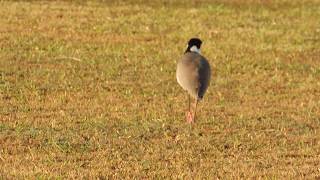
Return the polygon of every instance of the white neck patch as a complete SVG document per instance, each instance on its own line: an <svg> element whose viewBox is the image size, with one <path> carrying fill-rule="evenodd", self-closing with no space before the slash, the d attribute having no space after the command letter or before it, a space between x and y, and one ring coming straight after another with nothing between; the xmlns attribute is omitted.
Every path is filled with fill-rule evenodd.
<svg viewBox="0 0 320 180"><path fill-rule="evenodd" d="M199 54L201 53L200 49L198 47L197 49L197 45L196 47L195 45L191 47L190 50L191 52L195 52Z"/></svg>

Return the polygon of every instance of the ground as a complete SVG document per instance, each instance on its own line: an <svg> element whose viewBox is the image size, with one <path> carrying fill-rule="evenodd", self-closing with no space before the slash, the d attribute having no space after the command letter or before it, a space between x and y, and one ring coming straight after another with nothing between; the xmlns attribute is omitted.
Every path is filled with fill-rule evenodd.
<svg viewBox="0 0 320 180"><path fill-rule="evenodd" d="M320 0L215 0L171 1L167 0L147 2L141 0L119 1L108 1L0 1L0 179L31 179L64 178L137 179L203 179L266 178L271 179L320 178ZM187 41L191 36L203 39L202 52L208 59L212 67L212 82L203 100L199 105L197 122L192 126L186 123L187 95L177 83L175 78L176 62L185 50Z"/></svg>

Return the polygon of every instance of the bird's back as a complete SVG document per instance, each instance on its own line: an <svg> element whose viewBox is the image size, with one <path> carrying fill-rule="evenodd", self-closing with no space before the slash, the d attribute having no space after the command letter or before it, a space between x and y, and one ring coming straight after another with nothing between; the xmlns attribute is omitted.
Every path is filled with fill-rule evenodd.
<svg viewBox="0 0 320 180"><path fill-rule="evenodd" d="M178 83L179 83L182 88L189 92L190 95L197 99L202 99L210 83L211 71L210 66L208 62L204 57L197 53L191 52L189 52L184 54L184 55L178 63L177 66L177 70L176 74Z"/></svg>

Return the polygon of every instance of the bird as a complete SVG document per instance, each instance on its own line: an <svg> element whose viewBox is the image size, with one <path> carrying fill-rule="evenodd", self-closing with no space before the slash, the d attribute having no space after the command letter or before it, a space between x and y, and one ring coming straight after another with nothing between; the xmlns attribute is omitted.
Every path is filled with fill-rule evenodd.
<svg viewBox="0 0 320 180"><path fill-rule="evenodd" d="M211 74L211 69L210 65L208 61L205 57L201 55L200 49L202 42L199 38L192 38L188 41L188 45L183 55L177 63L176 76L178 84L186 91L188 92L188 109L186 119L188 123L194 123L196 120L196 112L197 106L199 101L202 100L210 84ZM194 100L194 112L191 111L191 98L195 99Z"/></svg>

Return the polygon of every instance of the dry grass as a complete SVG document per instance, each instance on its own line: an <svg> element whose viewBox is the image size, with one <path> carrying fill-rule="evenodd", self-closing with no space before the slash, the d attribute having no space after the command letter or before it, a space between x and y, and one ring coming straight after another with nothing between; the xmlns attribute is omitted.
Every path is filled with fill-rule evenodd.
<svg viewBox="0 0 320 180"><path fill-rule="evenodd" d="M145 3L131 0L118 2L94 1L0 1L0 178L56 178L60 179L69 178L153 178L196 179L213 177L222 179L241 178L320 178L320 4L318 0L291 1L287 0L275 0L247 1L243 0L191 1L160 1ZM202 53L209 59L214 71L213 83L200 106L198 122L192 129L184 120L187 98L175 79L176 61L183 51L187 40L195 35L204 40Z"/></svg>

